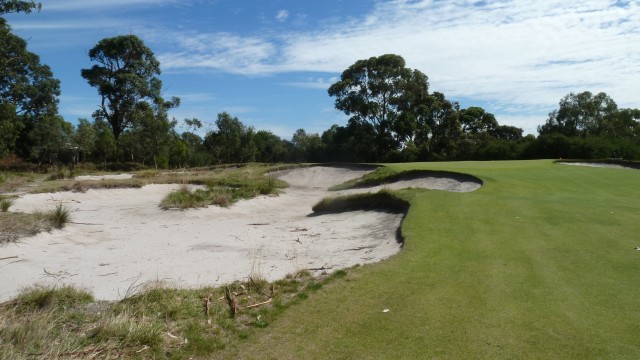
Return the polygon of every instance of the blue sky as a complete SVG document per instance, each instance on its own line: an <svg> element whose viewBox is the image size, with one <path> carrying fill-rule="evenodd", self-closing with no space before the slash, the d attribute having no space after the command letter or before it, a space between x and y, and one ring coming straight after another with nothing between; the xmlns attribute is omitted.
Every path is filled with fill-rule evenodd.
<svg viewBox="0 0 640 360"><path fill-rule="evenodd" d="M640 1L614 1L592 0L556 1L549 0L455 1L433 0L275 0L43 0L41 13L6 15L16 34L29 40L29 50L41 55L41 62L48 64L61 82L60 112L68 122L90 117L100 101L97 92L80 77L80 70L91 66L87 53L102 38L126 34L138 34L161 62L164 96L180 96L183 104L170 114L179 120L196 117L205 123L205 130L212 130L218 112L226 111L259 130L266 129L288 140L297 128L320 133L334 124L345 125L347 116L335 110L326 90L349 65L360 59L392 53L404 56L408 67L418 69L429 76L430 90L442 92L450 99L459 101L463 107L480 106L495 114L499 123L517 126L532 134L568 92L605 91L622 107L640 108Z"/></svg>

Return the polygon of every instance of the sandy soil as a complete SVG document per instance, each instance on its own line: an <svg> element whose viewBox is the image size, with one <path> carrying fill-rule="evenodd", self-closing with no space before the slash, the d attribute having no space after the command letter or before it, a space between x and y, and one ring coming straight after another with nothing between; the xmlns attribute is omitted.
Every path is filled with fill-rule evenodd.
<svg viewBox="0 0 640 360"><path fill-rule="evenodd" d="M114 180L129 179L133 178L133 174L132 174L122 173L124 174L120 174L98 175L83 175L75 177L74 180L83 181L91 181L110 180Z"/></svg>
<svg viewBox="0 0 640 360"><path fill-rule="evenodd" d="M559 162L559 164L566 165L579 166L592 167L611 168L615 168L628 169L631 167L626 167L621 165L604 163L600 163L578 162Z"/></svg>
<svg viewBox="0 0 640 360"><path fill-rule="evenodd" d="M273 175L288 182L291 186L280 196L265 196L239 202L228 208L211 207L184 211L159 209L158 204L166 194L177 189L180 185L149 185L139 189L112 189L90 190L85 193L66 192L25 195L16 200L11 210L27 212L52 208L62 202L72 211L72 223L62 230L41 234L0 248L0 301L4 301L17 294L21 288L38 283L53 285L72 284L90 289L98 299L117 300L133 293L150 281L162 281L176 287L214 286L246 278L252 274L258 274L272 281L299 270L330 271L355 265L380 261L398 252L401 246L395 235L404 215L372 211L365 211L311 216L311 206L327 195L336 195L326 190L332 186L363 175L368 171L325 167L311 167L278 172ZM410 184L390 184L384 186L392 188L411 186L457 191L472 191L480 185L442 178L412 179Z"/></svg>

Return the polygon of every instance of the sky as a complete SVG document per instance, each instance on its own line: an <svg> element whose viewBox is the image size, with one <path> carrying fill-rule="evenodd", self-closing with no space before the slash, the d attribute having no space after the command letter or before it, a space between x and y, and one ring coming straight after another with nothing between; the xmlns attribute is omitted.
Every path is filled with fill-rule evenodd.
<svg viewBox="0 0 640 360"><path fill-rule="evenodd" d="M537 126L543 124L564 95L585 91L605 92L622 108L640 108L640 0L562 0L451 0L132 0L41 0L42 10L38 13L5 15L15 33L28 40L29 50L39 55L61 81L60 114L73 124L79 118L90 118L100 102L96 89L90 87L80 75L81 69L92 67L87 52L103 38L132 34L141 38L161 63L164 97L181 97L181 106L169 113L180 122L178 130L187 130L181 123L186 118L198 118L204 125L202 132L214 130L217 114L225 111L258 130L268 130L288 140L296 129L303 128L309 133L321 133L335 124L345 125L348 117L334 108L334 100L326 91L345 69L358 60L390 53L403 56L409 68L420 70L429 77L429 92L443 92L448 99L460 102L462 107L479 106L494 114L499 124L521 127L526 134L537 134Z"/></svg>

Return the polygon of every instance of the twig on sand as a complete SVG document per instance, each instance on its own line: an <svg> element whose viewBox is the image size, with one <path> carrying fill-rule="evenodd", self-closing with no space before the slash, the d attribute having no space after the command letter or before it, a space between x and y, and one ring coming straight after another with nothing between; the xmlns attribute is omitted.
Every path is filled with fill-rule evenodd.
<svg viewBox="0 0 640 360"><path fill-rule="evenodd" d="M4 257L0 258L0 260L15 259L19 258L17 257L19 256L11 256L7 257Z"/></svg>
<svg viewBox="0 0 640 360"><path fill-rule="evenodd" d="M308 268L308 270L313 271L322 271L329 270L333 267L326 267L322 266L324 267L314 268Z"/></svg>

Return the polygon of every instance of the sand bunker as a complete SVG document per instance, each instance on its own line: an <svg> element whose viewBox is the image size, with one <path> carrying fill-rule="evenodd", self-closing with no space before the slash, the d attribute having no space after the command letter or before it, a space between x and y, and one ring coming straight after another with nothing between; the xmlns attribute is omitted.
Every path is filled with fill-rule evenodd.
<svg viewBox="0 0 640 360"><path fill-rule="evenodd" d="M630 169L631 167L624 166L615 164L603 163L580 162L579 162L558 162L559 164L566 165L579 166L592 167L609 168L613 168Z"/></svg>
<svg viewBox="0 0 640 360"><path fill-rule="evenodd" d="M81 181L89 181L112 180L116 180L129 179L133 178L133 174L129 174L125 173L126 174L119 174L97 175L84 175L75 177L74 180Z"/></svg>
<svg viewBox="0 0 640 360"><path fill-rule="evenodd" d="M139 189L110 189L90 190L85 193L67 192L25 195L16 200L11 210L26 212L49 209L62 202L71 210L73 222L62 230L42 234L0 247L0 302L17 294L20 288L38 283L53 285L72 284L90 289L98 299L117 300L131 294L147 282L159 280L176 287L215 286L246 278L252 274L258 274L272 281L299 270L330 271L355 265L380 261L398 252L401 246L396 237L403 215L384 212L366 211L311 216L311 207L325 196L335 194L327 191L329 187L362 176L370 170L323 167L311 167L283 171L272 174L290 183L290 187L277 197L262 196L251 200L241 201L228 208L211 207L184 211L159 209L158 204L166 194L177 189L180 185L149 185ZM475 189L480 185L449 179L447 190ZM386 187L408 186L433 188L433 181L412 179L410 185L386 185ZM446 183L440 176L437 182Z"/></svg>

